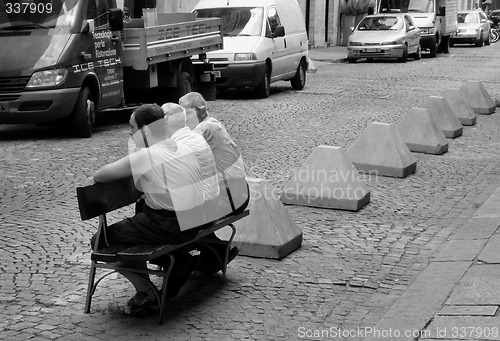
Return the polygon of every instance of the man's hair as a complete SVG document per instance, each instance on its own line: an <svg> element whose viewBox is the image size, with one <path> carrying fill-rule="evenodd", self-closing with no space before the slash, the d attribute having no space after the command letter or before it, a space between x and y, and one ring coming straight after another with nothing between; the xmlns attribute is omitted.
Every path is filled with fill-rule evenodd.
<svg viewBox="0 0 500 341"><path fill-rule="evenodd" d="M134 118L137 125L139 129L156 121L163 118L164 116L163 110L156 104L144 104L137 108L134 112Z"/></svg>
<svg viewBox="0 0 500 341"><path fill-rule="evenodd" d="M186 126L186 112L184 108L180 105L175 103L168 102L168 103L163 104L161 108L165 118L170 126L174 129L180 129Z"/></svg>
<svg viewBox="0 0 500 341"><path fill-rule="evenodd" d="M148 126L153 135L159 137L165 135L164 120L164 114L162 109L156 104L143 104L133 112L134 118L138 128L141 129L146 126ZM154 125L153 122L157 122Z"/></svg>

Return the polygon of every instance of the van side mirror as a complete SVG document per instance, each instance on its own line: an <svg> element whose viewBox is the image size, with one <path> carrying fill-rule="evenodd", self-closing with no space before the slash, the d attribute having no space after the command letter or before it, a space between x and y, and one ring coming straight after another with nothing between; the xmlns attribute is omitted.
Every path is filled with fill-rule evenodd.
<svg viewBox="0 0 500 341"><path fill-rule="evenodd" d="M440 6L438 9L438 16L445 16L446 14L445 6Z"/></svg>
<svg viewBox="0 0 500 341"><path fill-rule="evenodd" d="M284 37L285 35L285 30L284 26L275 26L273 32L273 38L280 37Z"/></svg>
<svg viewBox="0 0 500 341"><path fill-rule="evenodd" d="M113 9L109 9L109 20L110 30L113 31L122 31L124 27L123 20L123 12L121 9L115 8L111 8Z"/></svg>

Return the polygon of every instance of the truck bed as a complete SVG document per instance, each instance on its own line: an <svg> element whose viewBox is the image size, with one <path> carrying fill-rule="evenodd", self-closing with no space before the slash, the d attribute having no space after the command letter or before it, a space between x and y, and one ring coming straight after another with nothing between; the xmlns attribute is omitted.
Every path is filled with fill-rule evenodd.
<svg viewBox="0 0 500 341"><path fill-rule="evenodd" d="M187 57L221 49L223 45L223 39L221 29L221 23L219 18L209 18L207 19L197 19L193 21L182 22L149 27L125 27L124 32L124 37L123 66L130 66L136 70L147 70L149 65L171 60Z"/></svg>

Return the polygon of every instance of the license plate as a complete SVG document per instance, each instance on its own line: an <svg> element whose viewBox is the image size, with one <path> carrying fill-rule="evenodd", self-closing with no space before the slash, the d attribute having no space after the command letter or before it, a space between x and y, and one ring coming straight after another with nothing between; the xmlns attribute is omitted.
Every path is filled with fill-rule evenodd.
<svg viewBox="0 0 500 341"><path fill-rule="evenodd" d="M366 48L362 51L364 52L369 53L379 52L379 49L375 48Z"/></svg>
<svg viewBox="0 0 500 341"><path fill-rule="evenodd" d="M216 71L218 70L214 71L213 71L215 75L216 78L220 78L221 76L221 71Z"/></svg>
<svg viewBox="0 0 500 341"><path fill-rule="evenodd" d="M9 112L9 102L0 102L0 113L3 112Z"/></svg>

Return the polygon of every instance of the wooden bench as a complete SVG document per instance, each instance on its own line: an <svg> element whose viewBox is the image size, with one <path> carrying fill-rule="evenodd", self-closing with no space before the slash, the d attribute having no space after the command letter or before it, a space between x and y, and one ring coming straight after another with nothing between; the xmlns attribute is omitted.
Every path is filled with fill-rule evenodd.
<svg viewBox="0 0 500 341"><path fill-rule="evenodd" d="M163 277L162 295L157 295L160 310L159 315L159 323L162 324L165 308L168 279L175 262L175 256L174 251L179 251L193 243L201 244L214 253L221 264L223 276L225 278L230 245L236 232L233 222L248 216L250 211L246 210L240 213L231 215L205 225L195 230L188 240L181 241L175 244L143 245L128 246L118 245L111 245L91 252L91 265L84 313L89 313L92 298L97 286L106 276L119 271L129 271L139 273L144 273ZM84 187L77 187L77 195L81 219L86 220L99 216L99 222L97 232L100 237L107 227L106 213L134 203L141 197L142 193L136 189L132 178L128 178L109 183L98 183ZM170 260L169 268L156 267L156 269L150 268L144 270L132 269L121 266L116 262L152 261L161 256L168 256ZM223 260L211 245L218 243L216 239L205 237L226 226L231 227L232 232ZM96 281L96 268L111 269ZM95 245L101 245L97 239Z"/></svg>

